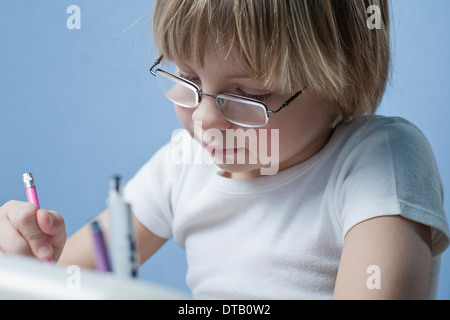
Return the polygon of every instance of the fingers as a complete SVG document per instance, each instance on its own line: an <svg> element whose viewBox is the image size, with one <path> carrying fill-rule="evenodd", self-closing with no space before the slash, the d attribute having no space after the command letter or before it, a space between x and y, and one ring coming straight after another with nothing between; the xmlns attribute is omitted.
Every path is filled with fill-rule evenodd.
<svg viewBox="0 0 450 320"><path fill-rule="evenodd" d="M32 252L27 241L23 238L21 234L11 226L10 222L5 218L7 217L0 216L0 252L7 254L32 255Z"/></svg>
<svg viewBox="0 0 450 320"><path fill-rule="evenodd" d="M62 252L66 239L66 232L64 220L61 215L55 211L40 209L36 213L36 218L37 224L40 230L48 236L51 240L53 248L53 259L58 259Z"/></svg>
<svg viewBox="0 0 450 320"><path fill-rule="evenodd" d="M15 230L27 241L34 256L39 259L47 259L51 257L53 253L53 249L49 238L46 234L42 232L37 223L36 214L37 206L29 203L21 203L11 206L7 212L7 217Z"/></svg>
<svg viewBox="0 0 450 320"><path fill-rule="evenodd" d="M5 239L5 236L2 236L1 246L3 251L7 250L14 253L25 254L30 253L40 260L45 260L50 258L57 254L57 259L61 253L65 238L65 229L64 222L61 216L54 211L50 212L46 210L39 209L34 205L30 203L15 201L11 201L4 205L6 212L6 218L9 223L0 223L4 232L8 234L10 238Z"/></svg>

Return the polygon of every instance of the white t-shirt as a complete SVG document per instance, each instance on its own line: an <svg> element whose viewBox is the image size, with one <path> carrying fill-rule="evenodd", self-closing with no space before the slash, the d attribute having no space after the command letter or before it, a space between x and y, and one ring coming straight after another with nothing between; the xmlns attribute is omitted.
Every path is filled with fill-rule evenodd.
<svg viewBox="0 0 450 320"><path fill-rule="evenodd" d="M126 186L125 194L137 218L153 233L164 238L172 238L185 249L188 263L187 283L196 299L332 299L340 259L346 233L359 222L378 216L399 215L432 227L432 245L433 263L428 298L435 298L439 273L440 255L449 245L449 232L443 208L442 186L432 151L423 134L406 120L376 116L343 123L338 126L327 144L316 154L302 163L273 175L246 180L233 180L219 175L220 169L205 157L205 152L185 131L173 135L172 140L152 157Z"/></svg>

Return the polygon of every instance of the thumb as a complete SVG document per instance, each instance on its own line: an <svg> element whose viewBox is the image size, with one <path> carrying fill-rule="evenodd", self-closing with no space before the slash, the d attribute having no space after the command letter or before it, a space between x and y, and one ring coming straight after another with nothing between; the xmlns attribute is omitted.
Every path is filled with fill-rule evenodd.
<svg viewBox="0 0 450 320"><path fill-rule="evenodd" d="M64 219L55 211L39 209L36 214L36 218L38 226L42 232L50 238L53 251L53 259L57 260L61 254L65 243L66 237L66 233Z"/></svg>

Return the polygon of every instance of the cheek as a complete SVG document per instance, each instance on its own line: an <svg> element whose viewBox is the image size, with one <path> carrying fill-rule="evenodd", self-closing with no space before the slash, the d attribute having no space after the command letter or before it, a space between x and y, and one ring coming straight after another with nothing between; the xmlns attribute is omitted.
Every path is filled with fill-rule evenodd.
<svg viewBox="0 0 450 320"><path fill-rule="evenodd" d="M269 137L267 146L271 152L277 152L280 161L283 161L289 158L299 150L297 150L302 143L305 132L301 128L299 118L297 115L292 115L288 116L281 114L276 115L271 118L267 127L267 136ZM264 135L260 136L259 138L264 137Z"/></svg>
<svg viewBox="0 0 450 320"><path fill-rule="evenodd" d="M294 105L290 112L280 113L272 117L269 122L270 129L279 129L279 145L278 143L279 160L284 161L301 152L317 139L321 134L329 128L330 116L326 109L319 108L295 108ZM272 145L275 143L271 141Z"/></svg>
<svg viewBox="0 0 450 320"><path fill-rule="evenodd" d="M181 123L185 129L192 133L193 131L193 126L192 115L194 111L194 109L192 109L181 107L177 105L175 105L175 111L178 118Z"/></svg>

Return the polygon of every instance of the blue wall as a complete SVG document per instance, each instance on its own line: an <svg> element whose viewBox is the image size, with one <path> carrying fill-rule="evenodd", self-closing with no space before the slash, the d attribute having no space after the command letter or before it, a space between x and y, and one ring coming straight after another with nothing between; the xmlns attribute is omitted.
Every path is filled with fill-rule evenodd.
<svg viewBox="0 0 450 320"><path fill-rule="evenodd" d="M105 208L109 176L118 172L128 181L155 151L170 139L171 132L180 126L170 103L165 100L153 85L148 69L156 57L156 52L150 38L152 1L146 0L123 1L0 0L0 95L1 99L0 134L0 205L11 199L26 200L21 179L22 172L32 171L38 184L41 207L58 211L65 217L69 236ZM394 61L393 78L378 113L386 115L399 115L415 123L427 136L435 153L445 189L450 190L450 153L449 149L450 127L447 122L450 117L449 104L446 100L450 81L450 44L447 33L450 26L446 15L450 10L450 2L446 0L394 0L393 5L393 53ZM183 250L170 240L141 270L141 278L158 282L183 290L188 290L185 281L186 263ZM450 299L450 249L443 256L438 299ZM72 3L81 7L81 29L69 30L65 24L69 14L65 11ZM446 212L450 212L449 201L445 203Z"/></svg>

